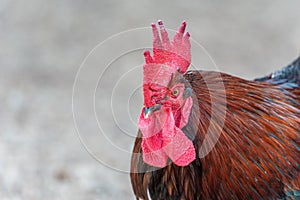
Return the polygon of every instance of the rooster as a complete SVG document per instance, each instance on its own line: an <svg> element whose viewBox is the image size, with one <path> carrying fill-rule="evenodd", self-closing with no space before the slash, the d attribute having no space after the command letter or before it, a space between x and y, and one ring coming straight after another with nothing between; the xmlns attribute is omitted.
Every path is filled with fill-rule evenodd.
<svg viewBox="0 0 300 200"><path fill-rule="evenodd" d="M158 21L159 28L152 23L153 39L153 55L148 51L144 52L145 62L143 69L143 85L144 103L138 123L139 129L132 154L130 178L136 199L172 200L217 199L300 199L300 57L290 65L267 76L253 80L246 80L224 73L211 71L187 70L191 62L189 33L185 32L186 22L182 23L171 42L162 22Z"/></svg>

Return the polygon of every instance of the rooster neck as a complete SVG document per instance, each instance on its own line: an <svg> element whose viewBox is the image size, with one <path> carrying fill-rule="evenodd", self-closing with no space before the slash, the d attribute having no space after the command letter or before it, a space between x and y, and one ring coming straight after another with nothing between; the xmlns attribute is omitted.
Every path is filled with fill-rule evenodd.
<svg viewBox="0 0 300 200"><path fill-rule="evenodd" d="M201 183L202 169L199 157L197 159L187 166L185 167L181 167L171 163L167 166L161 169L150 172L151 176L150 177L148 188L150 195L152 199L183 199L200 199L199 195L201 196L199 192L201 189Z"/></svg>
<svg viewBox="0 0 300 200"><path fill-rule="evenodd" d="M232 198L237 197L244 197L246 193L248 198L261 198L265 197L280 198L284 196L284 188L295 180L300 171L300 138L299 136L300 124L299 114L300 115L299 89L289 90L274 84L253 82L245 80L225 74L216 72L194 71L186 72L186 78L192 86L193 92L197 95L198 107L193 107L189 122L186 129L196 129L196 142L195 147L198 152L201 148L208 133L211 126L214 134L221 133L217 143L212 149L207 156L201 159L202 171L202 189L204 199L213 199L223 197L229 194L233 194ZM226 115L221 117L215 116L212 117L212 112L213 102L218 110L226 109ZM226 93L226 99L222 95L222 87L223 85ZM196 120L195 117L200 116Z"/></svg>

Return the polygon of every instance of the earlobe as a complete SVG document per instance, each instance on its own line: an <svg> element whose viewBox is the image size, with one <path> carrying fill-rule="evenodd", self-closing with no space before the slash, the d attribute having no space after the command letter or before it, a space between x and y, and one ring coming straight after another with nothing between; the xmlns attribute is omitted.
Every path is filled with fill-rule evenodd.
<svg viewBox="0 0 300 200"><path fill-rule="evenodd" d="M188 97L185 102L183 106L182 105L182 109L181 122L179 128L181 129L185 126L187 125L191 111L193 103L193 101L191 97Z"/></svg>
<svg viewBox="0 0 300 200"><path fill-rule="evenodd" d="M190 88L185 88L183 95L184 100L185 99L191 96L192 96L192 89Z"/></svg>

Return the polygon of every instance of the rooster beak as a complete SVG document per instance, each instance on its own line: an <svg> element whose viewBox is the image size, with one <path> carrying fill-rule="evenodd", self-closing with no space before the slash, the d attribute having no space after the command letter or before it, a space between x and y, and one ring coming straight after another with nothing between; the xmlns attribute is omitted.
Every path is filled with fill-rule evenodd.
<svg viewBox="0 0 300 200"><path fill-rule="evenodd" d="M147 117L150 110L150 107L145 107L144 110L145 119Z"/></svg>
<svg viewBox="0 0 300 200"><path fill-rule="evenodd" d="M161 104L157 104L151 107L145 107L144 110L144 117L147 118L148 118L150 114L160 109L162 105Z"/></svg>

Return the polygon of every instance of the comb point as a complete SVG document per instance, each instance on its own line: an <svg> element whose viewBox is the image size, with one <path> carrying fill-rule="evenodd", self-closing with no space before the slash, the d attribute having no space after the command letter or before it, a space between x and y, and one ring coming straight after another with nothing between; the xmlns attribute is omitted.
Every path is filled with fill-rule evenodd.
<svg viewBox="0 0 300 200"><path fill-rule="evenodd" d="M143 54L144 54L145 57L150 55L150 51L149 50L145 50Z"/></svg>
<svg viewBox="0 0 300 200"><path fill-rule="evenodd" d="M186 26L186 22L184 21L183 21L178 30L178 32L183 34L185 30Z"/></svg>

